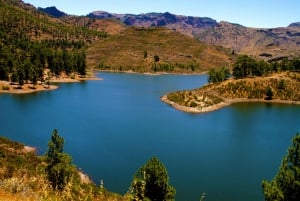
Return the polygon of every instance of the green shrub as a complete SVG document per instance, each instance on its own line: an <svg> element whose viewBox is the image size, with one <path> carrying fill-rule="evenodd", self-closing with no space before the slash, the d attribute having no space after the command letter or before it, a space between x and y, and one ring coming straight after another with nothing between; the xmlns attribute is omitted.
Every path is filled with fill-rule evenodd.
<svg viewBox="0 0 300 201"><path fill-rule="evenodd" d="M2 90L9 90L9 86L7 85L2 85Z"/></svg>
<svg viewBox="0 0 300 201"><path fill-rule="evenodd" d="M197 107L197 103L193 101L190 103L190 107Z"/></svg>

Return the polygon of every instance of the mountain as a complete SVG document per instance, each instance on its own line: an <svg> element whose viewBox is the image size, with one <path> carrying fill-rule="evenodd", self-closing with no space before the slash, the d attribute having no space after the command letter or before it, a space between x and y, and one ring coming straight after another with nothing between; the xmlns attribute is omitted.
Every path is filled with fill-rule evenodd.
<svg viewBox="0 0 300 201"><path fill-rule="evenodd" d="M252 28L245 27L240 25L227 22L221 22L216 26L212 27L197 35L195 37L204 42L209 44L216 45L220 45L224 47L229 48L239 53L251 55L257 58L260 58L266 60L275 60L278 58L296 56L300 55L300 27L294 26L275 28L264 29Z"/></svg>
<svg viewBox="0 0 300 201"><path fill-rule="evenodd" d="M123 71L132 71L144 73L147 72L159 72L182 73L190 73L203 72L216 67L227 67L231 65L234 60L235 55L232 55L230 50L217 46L208 45L194 38L185 35L173 30L161 27L143 28L131 27L126 29L119 34L108 37L103 41L96 41L87 51L87 64L92 67L98 68L102 70Z"/></svg>
<svg viewBox="0 0 300 201"><path fill-rule="evenodd" d="M241 54L248 54L260 59L269 60L276 60L289 57L300 56L300 22L291 23L288 27L270 28L251 28L240 25L222 21L218 22L212 18L204 17L197 17L177 15L167 12L163 13L129 14L116 14L103 11L95 11L88 14L87 17L91 19L86 25L89 29L99 30L103 30L109 33L117 34L126 29L122 24L126 26L147 28L152 27L162 27L176 31L189 36L194 37L205 43L213 45L222 46L230 49L236 53ZM74 22L74 19L70 21L70 17L63 17L64 19L68 19L67 22Z"/></svg>
<svg viewBox="0 0 300 201"><path fill-rule="evenodd" d="M43 8L39 7L38 10L42 12L46 13L51 16L58 18L66 16L67 14L59 10L54 6L50 7Z"/></svg>
<svg viewBox="0 0 300 201"><path fill-rule="evenodd" d="M235 53L253 55L254 57L266 60L274 60L287 57L300 56L300 23L298 22L290 24L288 27L270 28L251 28L240 25L222 21L218 23L216 20L206 17L196 17L177 15L166 12L167 13L151 13L135 15L131 14L115 14L102 11L94 11L86 16L93 18L119 20L128 26L143 27L163 27L177 31L181 33L198 39L203 42L213 45L221 46L232 49Z"/></svg>
<svg viewBox="0 0 300 201"><path fill-rule="evenodd" d="M162 13L151 13L135 15L133 14L114 14L103 11L96 11L87 15L88 17L102 19L112 19L119 20L128 26L143 27L167 27L165 28L176 30L180 32L188 35L193 37L194 32L198 33L208 28L216 26L217 24L216 20L206 17L197 17L177 15L172 14L168 12Z"/></svg>
<svg viewBox="0 0 300 201"><path fill-rule="evenodd" d="M291 23L288 27L300 27L300 22L293 22L295 23Z"/></svg>
<svg viewBox="0 0 300 201"><path fill-rule="evenodd" d="M29 67L29 63L36 67L45 68L52 70L58 75L63 71L70 73L73 60L71 58L75 57L81 60L86 56L87 69L95 67L107 70L124 70L142 72L164 72L191 73L202 72L214 67L229 66L235 58L226 48L207 45L193 38L180 33L174 29L160 28L158 26L146 28L129 27L116 19L101 19L91 18L84 16L72 16L68 15L58 18L54 18L30 5L18 0L0 0L0 13L2 17L0 19L0 44L5 44L5 57L0 58L5 68L1 70L0 65L0 79L8 80L10 74L19 72L21 74L15 80L21 76L19 80L22 83L28 79L29 75L23 76L21 69L7 68L7 64L21 68L24 60ZM206 24L204 19L198 21L190 19L190 24L195 23L199 27L203 27L212 26ZM168 18L171 23L172 14L165 13L163 16ZM77 62L78 65L85 66L85 62ZM50 58L45 58L51 54L54 55ZM41 63L43 65L36 65L35 62ZM84 75L83 67L80 73ZM215 21L206 20L213 24ZM28 55L27 60L22 57Z"/></svg>
<svg viewBox="0 0 300 201"><path fill-rule="evenodd" d="M84 27L91 30L99 31L108 33L110 35L114 35L119 34L127 28L127 26L120 22L121 21L110 19L101 19L91 18L84 16L76 16L66 15L68 16L61 17L60 20L71 25L78 27Z"/></svg>

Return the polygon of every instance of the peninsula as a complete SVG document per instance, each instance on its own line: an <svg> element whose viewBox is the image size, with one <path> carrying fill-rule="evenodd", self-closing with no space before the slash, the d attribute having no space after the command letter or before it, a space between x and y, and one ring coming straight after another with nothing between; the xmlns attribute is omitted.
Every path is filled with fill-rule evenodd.
<svg viewBox="0 0 300 201"><path fill-rule="evenodd" d="M214 111L234 103L243 102L264 102L292 104L300 104L300 73L296 72L283 72L281 73L277 73L263 77L255 77L239 79L229 79L223 82L209 84L197 89L191 90L179 91L167 94L161 97L162 101L181 111L195 113L201 113Z"/></svg>

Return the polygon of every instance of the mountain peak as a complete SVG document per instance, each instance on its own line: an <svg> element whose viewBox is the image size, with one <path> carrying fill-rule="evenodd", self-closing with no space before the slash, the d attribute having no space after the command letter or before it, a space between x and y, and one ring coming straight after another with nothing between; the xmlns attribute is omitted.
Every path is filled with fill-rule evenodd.
<svg viewBox="0 0 300 201"><path fill-rule="evenodd" d="M295 23L291 23L288 27L295 27L299 28L300 26L300 22L293 22Z"/></svg>
<svg viewBox="0 0 300 201"><path fill-rule="evenodd" d="M61 11L54 6L49 7L43 8L39 7L38 10L48 14L49 15L50 15L57 18L63 17L67 15L67 14Z"/></svg>

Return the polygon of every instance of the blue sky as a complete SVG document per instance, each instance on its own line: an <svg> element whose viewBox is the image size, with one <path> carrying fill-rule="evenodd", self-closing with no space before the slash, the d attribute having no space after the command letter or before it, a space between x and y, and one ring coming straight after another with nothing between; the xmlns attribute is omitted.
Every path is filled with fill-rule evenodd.
<svg viewBox="0 0 300 201"><path fill-rule="evenodd" d="M167 11L174 14L179 14L191 16L210 17L219 21L227 21L240 24L245 26L252 27L270 28L286 26L293 22L300 22L300 0L185 0L149 0L145 1L139 0L72 0L23 0L27 3L31 3L36 7L44 7L55 6L59 9L69 14L81 15L85 15L93 11L101 10L114 13L125 13L138 14L150 12L165 12Z"/></svg>

